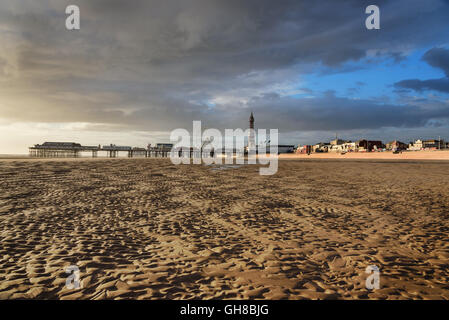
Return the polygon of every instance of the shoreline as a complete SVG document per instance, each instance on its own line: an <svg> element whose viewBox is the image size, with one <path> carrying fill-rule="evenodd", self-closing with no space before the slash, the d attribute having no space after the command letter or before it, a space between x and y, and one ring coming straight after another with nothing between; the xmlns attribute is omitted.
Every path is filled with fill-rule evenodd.
<svg viewBox="0 0 449 320"><path fill-rule="evenodd" d="M350 152L345 154L337 153L313 153L309 155L305 154L281 154L278 158L285 160L292 160L299 159L303 160L310 159L331 159L346 160L350 159L363 160L420 160L424 161L431 160L438 160L449 161L449 150L438 150L433 151L405 151L398 154L394 154L390 151L384 152L371 152L367 153L363 152Z"/></svg>
<svg viewBox="0 0 449 320"><path fill-rule="evenodd" d="M409 160L428 161L449 161L449 150L435 150L431 151L405 151L399 154L394 154L390 151L384 152L371 152L367 153L363 152L350 152L345 154L337 153L313 153L309 155L305 154L280 154L277 160L359 160L384 160L405 161ZM86 160L90 161L95 160L101 160L126 159L130 160L143 159L162 159L164 158L140 157L129 158L124 156L115 158L105 157L99 157L93 158L88 156L75 158L42 158L30 157L27 155L0 155L0 161L82 161Z"/></svg>

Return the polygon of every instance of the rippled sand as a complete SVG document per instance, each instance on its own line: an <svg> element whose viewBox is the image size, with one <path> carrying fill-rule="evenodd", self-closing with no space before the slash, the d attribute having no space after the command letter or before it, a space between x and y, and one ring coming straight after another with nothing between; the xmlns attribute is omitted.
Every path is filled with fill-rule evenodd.
<svg viewBox="0 0 449 320"><path fill-rule="evenodd" d="M449 187L449 162L320 161L280 161L278 174L271 176L259 176L257 166L214 168L202 165L176 166L164 159L50 160L32 160L0 161L0 298L100 299L121 298L144 299L177 298L296 299L308 298L317 299L449 299ZM380 289L372 291L365 289L366 269L370 264L380 267ZM66 267L76 264L80 270L82 289L66 289Z"/></svg>

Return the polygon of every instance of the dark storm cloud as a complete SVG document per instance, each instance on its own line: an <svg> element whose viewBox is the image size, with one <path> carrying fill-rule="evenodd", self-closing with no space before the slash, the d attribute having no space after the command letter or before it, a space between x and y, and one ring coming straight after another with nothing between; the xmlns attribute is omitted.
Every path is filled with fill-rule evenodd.
<svg viewBox="0 0 449 320"><path fill-rule="evenodd" d="M427 125L431 123L432 119L449 119L449 104L425 99L406 105L382 104L367 100L359 100L336 97L333 92L328 92L324 97L308 99L284 98L274 96L259 98L250 102L256 115L257 123L260 127L282 127L285 131L310 130L337 130L370 129L385 127L413 128Z"/></svg>
<svg viewBox="0 0 449 320"><path fill-rule="evenodd" d="M417 91L433 90L441 92L449 93L449 49L441 48L433 48L425 53L422 59L432 66L436 68L440 69L445 73L446 77L437 79L424 80L414 79L405 80L395 83L395 86L398 88L411 89Z"/></svg>
<svg viewBox="0 0 449 320"><path fill-rule="evenodd" d="M248 111L254 109L266 127L277 127L282 130L302 130L394 126L417 126L425 124L430 118L447 116L443 109L411 105L380 105L373 101L359 101L331 96L296 99L284 97L297 90L309 94L315 94L304 89L301 77L304 73L316 73L319 65L327 67L325 72L349 72L345 62L388 57L400 60L408 49L438 42L441 36L437 31L447 24L449 6L443 1L375 1L381 7L382 29L372 33L364 27L365 9L372 1L357 0L289 1L232 0L224 1L202 0L169 1L69 0L7 0L0 3L0 28L7 50L0 53L0 93L4 99L0 116L16 121L101 123L112 128L152 130L170 130L177 127L189 127L191 121L201 119L210 127L246 127ZM70 4L80 5L81 13L81 31L65 31L65 7ZM445 70L444 53L435 50L426 57L428 63Z"/></svg>
<svg viewBox="0 0 449 320"><path fill-rule="evenodd" d="M444 71L447 77L449 77L449 49L441 48L433 48L424 54L423 59L425 61L431 65L432 66L440 69Z"/></svg>
<svg viewBox="0 0 449 320"><path fill-rule="evenodd" d="M399 88L411 89L417 91L433 90L443 92L449 93L449 78L439 78L441 79L422 80L416 79L404 80L396 83L395 86Z"/></svg>

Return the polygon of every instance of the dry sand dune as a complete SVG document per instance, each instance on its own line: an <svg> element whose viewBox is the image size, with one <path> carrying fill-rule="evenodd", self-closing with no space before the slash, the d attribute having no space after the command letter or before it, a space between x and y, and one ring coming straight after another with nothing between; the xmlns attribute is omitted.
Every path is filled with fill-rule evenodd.
<svg viewBox="0 0 449 320"><path fill-rule="evenodd" d="M449 162L321 161L280 161L278 174L271 176L259 176L257 166L226 167L220 168L201 165L174 165L163 159L115 159L111 160L52 161L24 160L0 161L0 298L101 299L123 298L142 299L193 299L241 299L368 299L449 299L449 244L447 240L449 228ZM365 267L376 264L380 269L380 289L372 291L365 289ZM75 263L80 269L82 289L72 290L65 287L67 275L64 269Z"/></svg>

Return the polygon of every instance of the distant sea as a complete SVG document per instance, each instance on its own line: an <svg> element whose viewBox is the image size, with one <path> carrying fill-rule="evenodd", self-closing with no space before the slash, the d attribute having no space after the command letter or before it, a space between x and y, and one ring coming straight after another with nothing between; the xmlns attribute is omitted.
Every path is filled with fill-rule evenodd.
<svg viewBox="0 0 449 320"><path fill-rule="evenodd" d="M29 155L27 154L0 154L0 159L13 159L20 158L18 159L23 158L29 158Z"/></svg>

